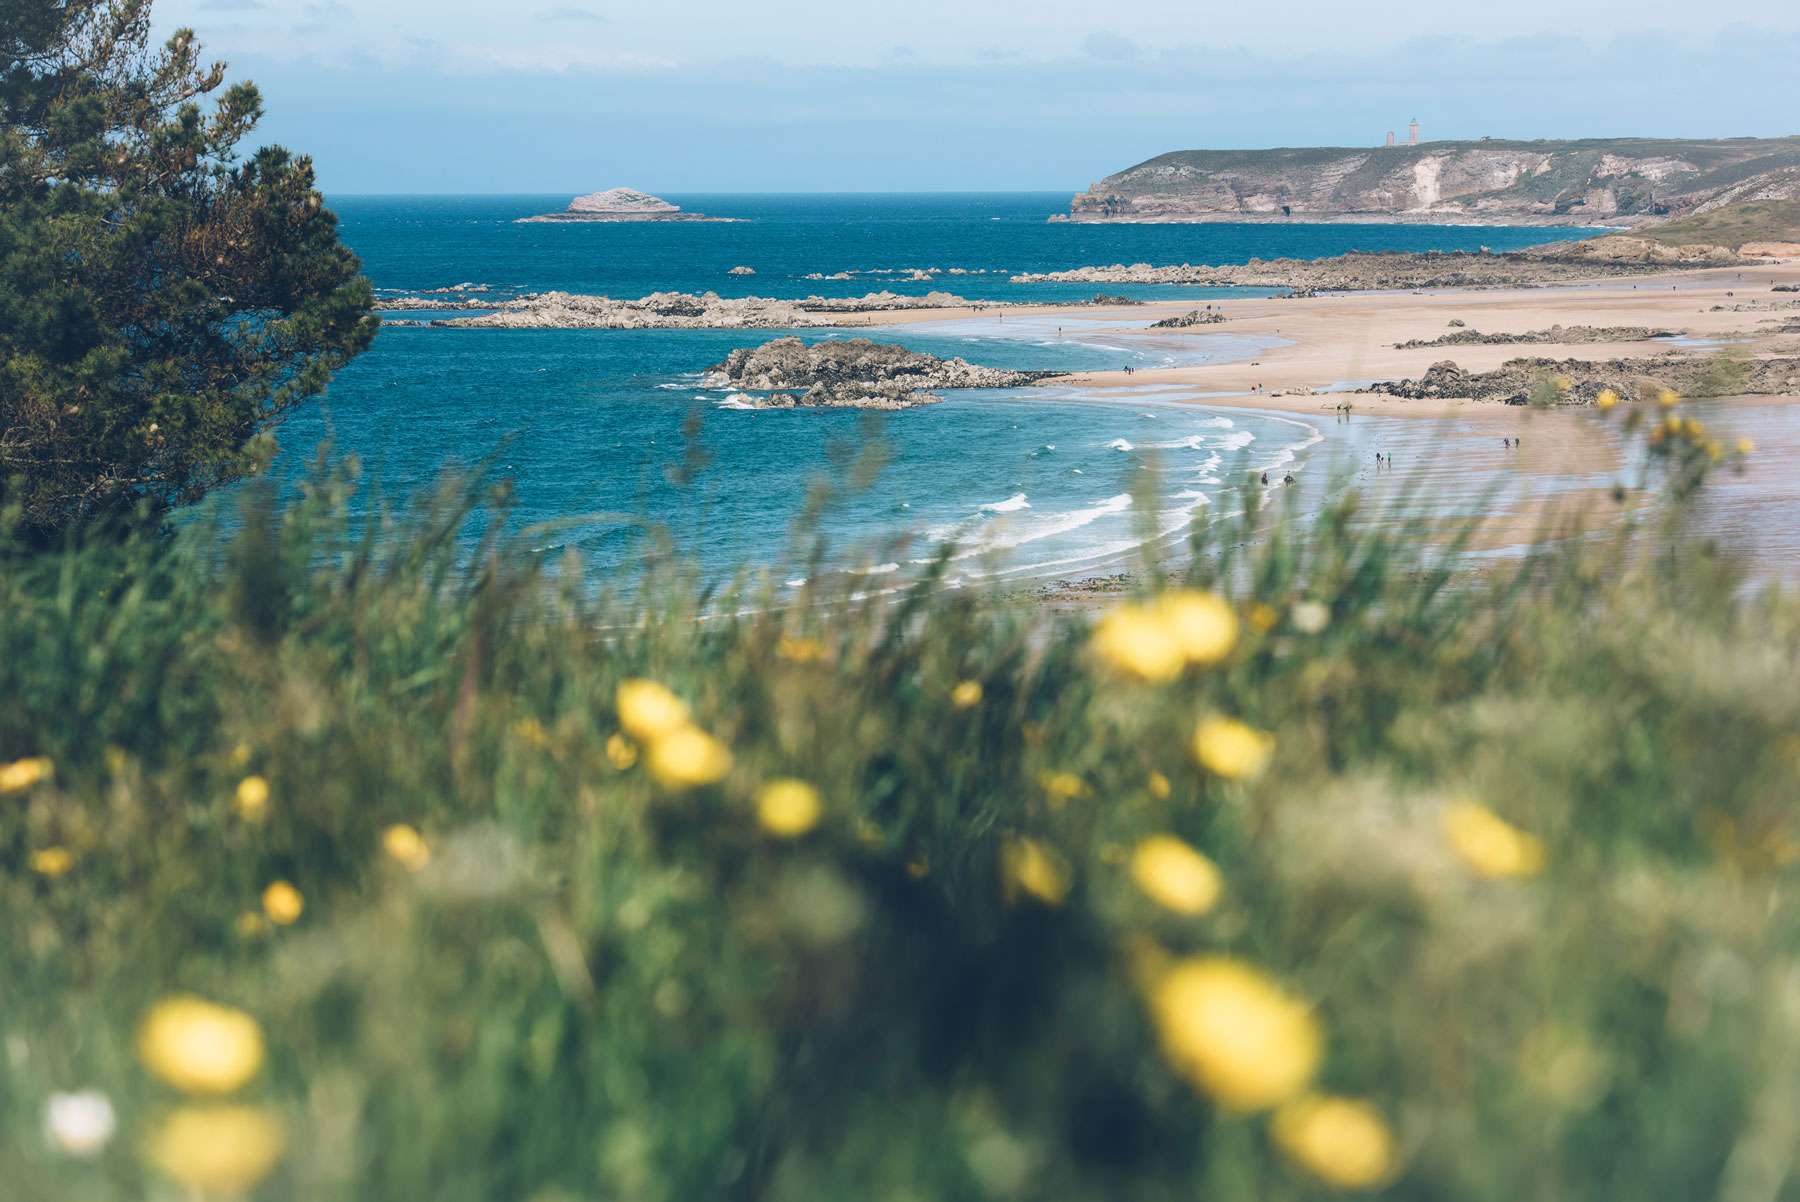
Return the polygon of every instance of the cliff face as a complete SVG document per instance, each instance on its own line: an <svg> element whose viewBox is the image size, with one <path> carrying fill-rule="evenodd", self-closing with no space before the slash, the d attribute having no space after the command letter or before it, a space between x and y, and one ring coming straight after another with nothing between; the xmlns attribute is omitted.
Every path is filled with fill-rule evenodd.
<svg viewBox="0 0 1800 1202"><path fill-rule="evenodd" d="M1072 199L1070 217L1075 220L1224 221L1265 220L1485 221L1534 224L1645 224L1689 213L1753 176L1800 164L1800 138L1714 140L1597 139L1577 141L1448 141L1363 149L1333 148L1169 152L1102 180Z"/></svg>

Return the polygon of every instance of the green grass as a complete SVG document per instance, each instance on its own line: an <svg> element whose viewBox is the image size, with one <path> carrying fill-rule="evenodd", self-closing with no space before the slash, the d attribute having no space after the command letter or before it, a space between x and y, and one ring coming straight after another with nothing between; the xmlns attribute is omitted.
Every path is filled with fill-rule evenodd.
<svg viewBox="0 0 1800 1202"><path fill-rule="evenodd" d="M1700 245L1720 245L1734 250L1746 243L1755 241L1800 242L1800 200L1761 200L1738 203L1637 231L1642 236L1673 246Z"/></svg>
<svg viewBox="0 0 1800 1202"><path fill-rule="evenodd" d="M1247 528L1200 547L1193 585L1223 589L1248 620L1229 658L1159 685L1123 679L1094 661L1085 622L931 581L890 603L819 592L781 608L755 579L710 596L674 556L655 559L629 599L592 594L576 560L549 567L502 541L469 555L454 538L484 494L471 487L373 529L346 520L343 479L322 479L291 509L249 489L241 530L224 549L204 530L7 561L0 575L0 761L48 755L54 778L0 800L0 1181L19 1202L176 1198L139 1153L179 1097L139 1063L133 1033L157 999L186 990L251 1013L267 1036L267 1064L241 1096L284 1124L289 1146L258 1198L559 1202L580 1199L1299 1199L1332 1194L1271 1147L1265 1118L1220 1110L1164 1058L1142 1001L1163 957L1225 953L1253 964L1310 1005L1328 1037L1318 1085L1375 1104L1404 1152L1387 1197L1421 1199L1779 1197L1796 1127L1795 765L1800 752L1800 612L1781 600L1750 601L1717 553L1661 529L1556 549L1478 576L1447 568L1417 529L1383 534L1347 501L1304 530L1288 523L1243 552ZM671 792L617 755L616 687L632 676L664 682L734 754L719 784ZM1217 862L1226 890L1211 914L1183 918L1150 902L1119 860L1156 832L1174 832ZM1544 844L1541 874L1483 880L1446 844L1439 817L1452 799L1473 797ZM40 1130L47 1097L83 1086L107 1092L121 1133L93 1163L55 1154ZM1206 713L1232 715L1275 735L1271 767L1255 780L1208 775L1187 748ZM781 775L817 784L824 818L802 838L772 837L755 820L755 788ZM1053 906L1008 887L1001 849L1024 837L1067 863L1067 895ZM415 874L382 854L382 830L402 821L421 829L434 854ZM245 920L272 881L292 881L307 903L292 926ZM270 782L264 813L247 818L232 800L247 774ZM29 857L52 846L73 854L62 876L32 871ZM952 701L964 681L981 683L977 705Z"/></svg>

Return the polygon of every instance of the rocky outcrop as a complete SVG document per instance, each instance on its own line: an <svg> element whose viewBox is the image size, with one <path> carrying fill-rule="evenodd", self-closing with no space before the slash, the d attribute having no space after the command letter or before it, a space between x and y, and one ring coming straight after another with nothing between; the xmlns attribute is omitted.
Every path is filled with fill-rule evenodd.
<svg viewBox="0 0 1800 1202"><path fill-rule="evenodd" d="M1641 224L1692 212L1752 176L1800 164L1800 137L1764 139L1593 139L1574 141L1441 141L1387 147L1177 151L1158 156L1098 182L1072 200L1068 219L1083 221L1358 221L1465 222L1473 219L1514 224Z"/></svg>
<svg viewBox="0 0 1800 1202"><path fill-rule="evenodd" d="M1591 361L1569 359L1525 358L1510 360L1491 373L1466 373L1453 361L1436 362L1420 379L1381 383L1357 391L1418 399L1459 398L1523 405L1545 397L1557 404L1592 404L1605 389L1628 399L1654 395L1666 387L1684 396L1769 395L1800 395L1800 357L1758 359L1729 356L1672 356Z"/></svg>
<svg viewBox="0 0 1800 1202"><path fill-rule="evenodd" d="M1061 374L1052 372L1019 372L973 365L960 358L946 359L862 338L825 340L808 347L799 337L789 336L752 348L739 348L708 370L703 383L710 387L728 387L754 392L801 390L811 397L815 388L825 390L818 396L835 398L915 392L935 389L1016 387Z"/></svg>
<svg viewBox="0 0 1800 1202"><path fill-rule="evenodd" d="M1224 323L1227 319L1222 312L1215 310L1201 310L1195 309L1181 315L1170 317L1154 323L1148 328L1154 329L1165 328L1186 328L1201 325Z"/></svg>
<svg viewBox="0 0 1800 1202"><path fill-rule="evenodd" d="M1553 326L1548 329L1516 334L1485 334L1475 330L1465 329L1430 340L1412 340L1395 344L1395 349L1404 350L1463 345L1545 344L1570 345L1594 343L1643 341L1675 336L1675 332L1644 327Z"/></svg>
<svg viewBox="0 0 1800 1202"><path fill-rule="evenodd" d="M683 212L679 207L654 196L632 189L622 187L575 198L566 210L519 219L520 222L651 222L683 221L731 221L736 219L711 217L701 214Z"/></svg>
<svg viewBox="0 0 1800 1202"><path fill-rule="evenodd" d="M556 292L529 294L503 302L445 302L419 298L400 298L380 304L382 309L485 309L482 315L434 320L432 325L455 328L572 329L715 328L748 329L782 329L868 323L858 315L915 309L970 308L970 301L937 291L921 296L904 296L885 291L858 297L831 298L812 296L797 301L756 297L724 298L716 294L655 293L638 300L616 300L608 297ZM1007 307L983 301L985 308Z"/></svg>
<svg viewBox="0 0 1800 1202"><path fill-rule="evenodd" d="M1649 249L1639 261L1616 254L1596 256L1566 249L1574 244L1563 244L1517 252L1356 252L1319 260L1251 259L1247 264L1215 266L1198 265L1158 266L1142 263L1013 276L1015 283L1061 282L1107 284L1165 284L1288 288L1301 292L1462 287L1505 287L1666 272L1671 264L1653 251L1664 249L1644 242ZM1714 265L1711 259L1694 265Z"/></svg>

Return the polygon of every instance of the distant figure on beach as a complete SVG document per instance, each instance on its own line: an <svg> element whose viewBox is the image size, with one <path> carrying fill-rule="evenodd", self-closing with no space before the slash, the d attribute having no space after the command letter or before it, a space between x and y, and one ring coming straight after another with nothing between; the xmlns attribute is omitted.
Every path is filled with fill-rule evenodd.
<svg viewBox="0 0 1800 1202"><path fill-rule="evenodd" d="M1285 475L1283 481L1284 485L1290 485L1294 482L1294 478L1290 473Z"/></svg>
<svg viewBox="0 0 1800 1202"><path fill-rule="evenodd" d="M1510 438L1503 438L1503 445L1509 447L1512 445Z"/></svg>
<svg viewBox="0 0 1800 1202"><path fill-rule="evenodd" d="M1265 486L1269 484L1268 474L1265 470L1261 475L1261 484Z"/></svg>

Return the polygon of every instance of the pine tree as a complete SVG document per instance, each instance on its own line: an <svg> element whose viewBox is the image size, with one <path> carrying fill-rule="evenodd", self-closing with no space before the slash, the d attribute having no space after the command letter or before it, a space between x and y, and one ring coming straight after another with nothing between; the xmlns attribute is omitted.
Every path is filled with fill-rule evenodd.
<svg viewBox="0 0 1800 1202"><path fill-rule="evenodd" d="M226 84L223 63L202 67L192 30L180 30L159 48L150 42L150 0L0 0L0 514L17 536L36 542L147 510L154 515L265 467L275 450L270 424L327 385L333 371L369 345L377 328L370 289L315 186L311 159L270 146L241 158L238 148L262 115L261 97L250 82Z"/></svg>

